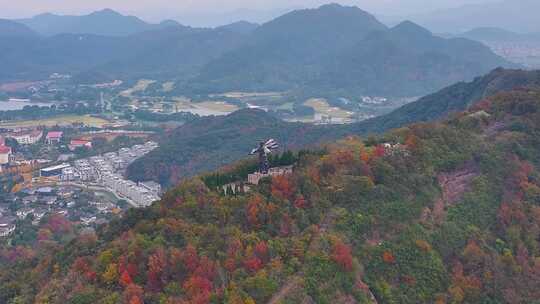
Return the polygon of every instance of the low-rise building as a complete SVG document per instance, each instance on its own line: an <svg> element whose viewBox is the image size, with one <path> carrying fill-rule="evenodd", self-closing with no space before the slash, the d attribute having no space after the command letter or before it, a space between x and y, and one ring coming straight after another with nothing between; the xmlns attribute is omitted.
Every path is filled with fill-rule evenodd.
<svg viewBox="0 0 540 304"><path fill-rule="evenodd" d="M41 220L48 212L46 209L37 209L33 211L34 218L31 224L35 226L39 224Z"/></svg>
<svg viewBox="0 0 540 304"><path fill-rule="evenodd" d="M61 140L63 135L63 132L59 131L51 131L47 133L46 138L46 143L49 144L56 144L60 143Z"/></svg>
<svg viewBox="0 0 540 304"><path fill-rule="evenodd" d="M38 142L43 136L43 131L41 130L36 129L34 130L17 132L8 134L8 137L12 138L18 142L19 144L26 145L34 144Z"/></svg>
<svg viewBox="0 0 540 304"><path fill-rule="evenodd" d="M280 167L270 168L267 174L263 174L259 172L253 173L248 175L248 182L249 184L258 185L261 179L267 177L280 176L285 175L292 174L293 170L293 166L283 166L285 167Z"/></svg>
<svg viewBox="0 0 540 304"><path fill-rule="evenodd" d="M33 214L34 210L33 208L25 208L27 207L20 209L16 211L16 214L18 218L22 220L26 218L29 214Z"/></svg>
<svg viewBox="0 0 540 304"><path fill-rule="evenodd" d="M140 186L148 190L152 193L156 195L159 195L161 192L161 185L153 181L146 181L144 182L139 182L139 186Z"/></svg>
<svg viewBox="0 0 540 304"><path fill-rule="evenodd" d="M6 237L10 235L14 232L16 227L15 222L16 222L16 218L11 216L0 216L0 237Z"/></svg>
<svg viewBox="0 0 540 304"><path fill-rule="evenodd" d="M65 163L59 165L42 169L40 171L40 176L43 177L59 177L61 176L64 169L71 167L69 164Z"/></svg>
<svg viewBox="0 0 540 304"><path fill-rule="evenodd" d="M69 148L72 152L73 151L78 148L86 148L91 149L92 147L92 142L87 140L79 139L74 139L70 141Z"/></svg>
<svg viewBox="0 0 540 304"><path fill-rule="evenodd" d="M2 145L0 145L0 165L4 165L9 163L12 151L10 147Z"/></svg>

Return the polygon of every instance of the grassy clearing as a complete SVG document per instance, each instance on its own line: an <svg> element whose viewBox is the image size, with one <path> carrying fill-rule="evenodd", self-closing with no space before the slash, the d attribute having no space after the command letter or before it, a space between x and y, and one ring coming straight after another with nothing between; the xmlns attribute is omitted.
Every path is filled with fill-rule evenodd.
<svg viewBox="0 0 540 304"><path fill-rule="evenodd" d="M196 106L219 112L233 112L239 109L238 108L238 107L234 105L225 102L215 101L207 101L205 102L197 103Z"/></svg>
<svg viewBox="0 0 540 304"><path fill-rule="evenodd" d="M215 96L221 96L229 98L240 98L238 99L244 98L248 98L267 97L267 98L274 97L282 97L284 93L280 92L226 92L228 93L212 95Z"/></svg>
<svg viewBox="0 0 540 304"><path fill-rule="evenodd" d="M168 92L172 91L175 87L175 83L173 82L166 82L162 84L162 91L164 92Z"/></svg>
<svg viewBox="0 0 540 304"><path fill-rule="evenodd" d="M205 110L215 112L219 112L226 113L233 112L240 109L236 106L223 101L210 101L200 102L194 103L187 99L181 98L175 98L175 104L179 111L201 110Z"/></svg>
<svg viewBox="0 0 540 304"><path fill-rule="evenodd" d="M136 85L131 88L121 92L120 95L127 97L131 96L133 93L141 91L145 91L148 87L150 85L156 82L155 80L142 79L138 81Z"/></svg>
<svg viewBox="0 0 540 304"><path fill-rule="evenodd" d="M350 118L354 113L342 109L337 107L331 107L325 99L318 98L314 98L306 101L304 104L305 105L313 108L318 114L331 116L335 118L345 119Z"/></svg>

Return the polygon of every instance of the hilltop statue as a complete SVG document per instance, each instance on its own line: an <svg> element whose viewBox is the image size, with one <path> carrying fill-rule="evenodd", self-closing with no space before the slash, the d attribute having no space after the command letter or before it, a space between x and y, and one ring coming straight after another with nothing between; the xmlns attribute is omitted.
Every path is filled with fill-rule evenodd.
<svg viewBox="0 0 540 304"><path fill-rule="evenodd" d="M250 154L251 155L258 154L259 162L259 172L262 174L268 174L269 169L269 165L268 156L271 152L279 147L278 143L273 139L268 139L268 140L260 142L258 147L252 150Z"/></svg>

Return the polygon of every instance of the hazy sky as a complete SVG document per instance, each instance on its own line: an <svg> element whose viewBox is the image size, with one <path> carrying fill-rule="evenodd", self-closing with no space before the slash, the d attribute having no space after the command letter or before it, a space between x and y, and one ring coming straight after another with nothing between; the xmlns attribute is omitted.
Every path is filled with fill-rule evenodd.
<svg viewBox="0 0 540 304"><path fill-rule="evenodd" d="M375 14L384 15L407 15L441 8L456 7L467 4L502 1L503 0L333 0L229 0L0 0L0 18L22 18L45 12L51 12L61 14L83 14L105 8L111 8L126 14L133 14L150 21L155 21L166 18L179 18L183 17L192 18L198 16L225 15L241 10L246 13L278 11L291 8L312 7L331 2L335 2L350 5L356 5Z"/></svg>

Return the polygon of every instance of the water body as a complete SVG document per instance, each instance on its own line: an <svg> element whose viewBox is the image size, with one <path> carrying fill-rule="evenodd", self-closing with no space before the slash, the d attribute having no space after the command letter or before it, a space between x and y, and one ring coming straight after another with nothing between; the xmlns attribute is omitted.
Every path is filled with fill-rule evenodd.
<svg viewBox="0 0 540 304"><path fill-rule="evenodd" d="M10 99L12 100L0 100L0 111L19 110L23 109L26 106L49 106L49 107L53 104L47 103L39 103L22 100L16 100Z"/></svg>

